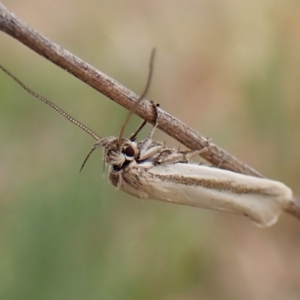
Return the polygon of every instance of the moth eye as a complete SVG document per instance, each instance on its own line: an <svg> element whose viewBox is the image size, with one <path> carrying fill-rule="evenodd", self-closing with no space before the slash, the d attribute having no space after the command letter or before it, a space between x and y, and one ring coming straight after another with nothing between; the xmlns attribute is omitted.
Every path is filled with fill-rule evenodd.
<svg viewBox="0 0 300 300"><path fill-rule="evenodd" d="M130 146L125 146L122 152L128 157L133 157L135 153L134 154L134 149Z"/></svg>

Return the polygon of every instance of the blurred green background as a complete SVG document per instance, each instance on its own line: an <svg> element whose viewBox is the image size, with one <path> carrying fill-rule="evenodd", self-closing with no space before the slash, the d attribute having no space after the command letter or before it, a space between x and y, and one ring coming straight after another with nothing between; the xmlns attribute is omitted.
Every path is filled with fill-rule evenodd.
<svg viewBox="0 0 300 300"><path fill-rule="evenodd" d="M48 107L29 95L4 74L0 73L0 288L0 299L44 300L53 299L165 299L169 300L200 299L300 299L300 222L285 214L274 227L261 230L245 218L223 213L173 205L152 201L141 201L116 190L109 185L102 171L102 150L93 155L80 175L78 169L94 141ZM282 181L292 188L295 194L300 196L300 83L300 3L296 1L220 1L111 0L87 1L4 0L4 4L20 18L41 33L120 82L137 93L143 90L147 75L149 58L152 47L157 47L154 77L148 98L160 103L161 107L268 177ZM127 112L122 108L0 31L0 62L31 88L50 99L104 137L118 134ZM157 131L154 137L176 147L177 142ZM128 135L141 120L134 117L126 131Z"/></svg>

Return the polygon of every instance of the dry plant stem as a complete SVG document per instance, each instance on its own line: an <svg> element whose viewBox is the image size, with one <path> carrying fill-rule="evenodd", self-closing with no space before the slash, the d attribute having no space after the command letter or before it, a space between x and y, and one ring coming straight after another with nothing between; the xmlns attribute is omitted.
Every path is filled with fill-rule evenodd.
<svg viewBox="0 0 300 300"><path fill-rule="evenodd" d="M300 220L300 199L298 198L294 198L294 201L296 202L290 202L288 206L285 209L286 212L292 215L298 219Z"/></svg>
<svg viewBox="0 0 300 300"><path fill-rule="evenodd" d="M83 61L61 47L53 43L34 30L17 18L0 3L0 30L15 38L33 50L78 78L119 104L128 110L133 108L135 102L138 98L137 95L113 79ZM159 113L158 128L187 147L193 150L203 148L207 146L207 139L198 134L179 120L158 108ZM246 165L217 146L210 142L209 152L203 153L203 157L215 166L222 168L249 175L261 177L259 173L250 167ZM135 111L137 115L148 122L153 124L155 118L152 106L149 101L142 101Z"/></svg>
<svg viewBox="0 0 300 300"><path fill-rule="evenodd" d="M47 39L20 20L13 14L0 2L0 30L13 37L41 55L87 84L125 108L129 110L133 108L138 96L134 93L113 79L83 61L63 48ZM158 122L158 128L190 149L195 150L207 147L207 139L194 131L186 125L171 115L158 108L159 117ZM210 146L208 150L202 153L201 156L215 166L225 169L244 174L259 177L263 177L260 173L237 159L213 143L209 142ZM142 101L139 106L135 108L135 113L140 117L146 121L153 124L155 118L152 106L149 101ZM292 205L285 210L300 219L300 209L297 205Z"/></svg>

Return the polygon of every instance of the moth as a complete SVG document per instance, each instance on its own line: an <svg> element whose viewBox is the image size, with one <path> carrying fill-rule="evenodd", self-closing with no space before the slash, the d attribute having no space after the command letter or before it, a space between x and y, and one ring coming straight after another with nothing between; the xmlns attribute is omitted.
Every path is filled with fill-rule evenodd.
<svg viewBox="0 0 300 300"><path fill-rule="evenodd" d="M138 142L136 140L137 135L145 125L145 121L127 138L123 137L124 129L133 111L131 111L122 127L118 137L101 138L83 124L72 117L56 105L42 96L32 91L7 70L0 65L2 70L28 92L54 109L71 122L92 136L97 141L83 163L82 168L93 151L101 146L104 150L104 164L108 166L108 174L109 182L115 187L135 197L142 199L153 199L171 203L211 209L245 215L261 227L271 226L276 222L280 214L293 198L291 189L282 183L277 181L245 175L213 167L192 163L191 159L209 148L209 141L206 148L194 151L190 150L184 151L166 146L163 142L153 140L152 137L159 120L159 111L156 105L152 102L156 118L155 124L152 128L147 138ZM149 74L146 89L136 102L136 106L142 101L148 89L153 69L152 65L154 56L154 51L151 57Z"/></svg>

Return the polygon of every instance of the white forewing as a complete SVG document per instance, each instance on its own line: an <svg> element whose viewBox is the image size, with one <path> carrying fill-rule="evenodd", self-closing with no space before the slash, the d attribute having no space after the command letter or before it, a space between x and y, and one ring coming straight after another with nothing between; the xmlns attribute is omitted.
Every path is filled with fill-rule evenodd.
<svg viewBox="0 0 300 300"><path fill-rule="evenodd" d="M148 172L153 175L153 187L148 190L149 198L180 204L226 211L245 215L252 219L256 224L262 227L266 226L270 226L276 222L280 213L292 198L292 190L280 182L267 179L254 177L240 174L216 168L192 164L176 163L177 164L161 165L148 169ZM152 187L152 182L148 182Z"/></svg>

